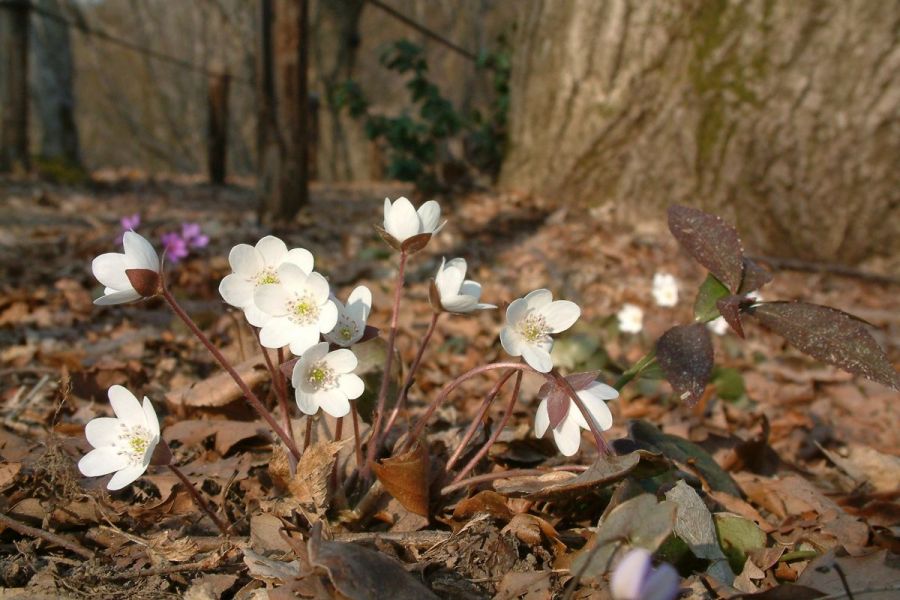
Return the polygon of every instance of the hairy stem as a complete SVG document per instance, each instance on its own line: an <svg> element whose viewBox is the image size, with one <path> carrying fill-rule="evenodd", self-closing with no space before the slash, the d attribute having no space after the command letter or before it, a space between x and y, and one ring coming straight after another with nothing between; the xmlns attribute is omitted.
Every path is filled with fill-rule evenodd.
<svg viewBox="0 0 900 600"><path fill-rule="evenodd" d="M644 370L656 362L655 348L646 354L627 370L621 374L613 386L618 392L626 385L639 375Z"/></svg>
<svg viewBox="0 0 900 600"><path fill-rule="evenodd" d="M274 365L268 352L268 349L262 346L259 336L259 330L254 327L253 330L256 341L263 355L280 408L283 414L284 428L290 437L296 447L296 440L291 422L289 406L287 398L287 390L281 370ZM278 348L278 367L283 363L283 349Z"/></svg>
<svg viewBox="0 0 900 600"><path fill-rule="evenodd" d="M355 402L350 402L353 429L354 433L355 455L357 464L356 469L360 469L363 462L363 456L361 448L361 443L359 429L359 418L357 408Z"/></svg>
<svg viewBox="0 0 900 600"><path fill-rule="evenodd" d="M167 288L163 276L162 296L176 315L180 318L194 335L207 349L232 378L236 383L250 405L267 423L289 450L296 460L299 460L300 453L290 437L278 423L272 415L252 391L229 362L208 338L179 304Z"/></svg>
<svg viewBox="0 0 900 600"><path fill-rule="evenodd" d="M523 374L520 370L516 375L516 379L510 400L500 421L488 440L470 461L464 466L453 480L452 483L456 483L463 479L465 475L472 471L487 454L490 448L496 441L511 417L518 397Z"/></svg>
<svg viewBox="0 0 900 600"><path fill-rule="evenodd" d="M381 383L377 400L374 418L371 429L371 433L367 450L366 463L362 468L361 474L364 480L368 478L369 466L374 460L380 443L380 431L384 415L385 405L388 391L398 324L399 309L404 281L405 266L408 258L408 252L401 251L398 271L395 286L391 321L387 344L387 350Z"/></svg>
<svg viewBox="0 0 900 600"><path fill-rule="evenodd" d="M209 504L200 494L184 473L171 461L167 466L181 481L184 485L194 501L212 520L223 535L228 535L228 527L215 513Z"/></svg>

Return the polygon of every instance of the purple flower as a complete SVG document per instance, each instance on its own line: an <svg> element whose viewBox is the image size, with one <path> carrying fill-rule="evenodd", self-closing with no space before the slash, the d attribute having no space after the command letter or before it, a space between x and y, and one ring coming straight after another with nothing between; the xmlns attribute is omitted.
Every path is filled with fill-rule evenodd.
<svg viewBox="0 0 900 600"><path fill-rule="evenodd" d="M200 225L196 223L184 223L182 226L182 231L181 236L186 243L192 248L202 248L207 246L209 242L209 237L201 233Z"/></svg>
<svg viewBox="0 0 900 600"><path fill-rule="evenodd" d="M189 253L188 244L177 232L171 232L163 235L161 241L165 249L165 254L172 263L177 263L182 259L187 257Z"/></svg>
<svg viewBox="0 0 900 600"><path fill-rule="evenodd" d="M123 230L128 231L132 231L139 227L141 222L141 218L140 213L135 213L129 216L124 216L120 219L120 223Z"/></svg>
<svg viewBox="0 0 900 600"><path fill-rule="evenodd" d="M610 581L610 590L614 600L672 600L677 597L679 590L680 577L675 569L667 563L663 562L657 568L652 567L651 553L643 548L635 548L625 555L615 568Z"/></svg>

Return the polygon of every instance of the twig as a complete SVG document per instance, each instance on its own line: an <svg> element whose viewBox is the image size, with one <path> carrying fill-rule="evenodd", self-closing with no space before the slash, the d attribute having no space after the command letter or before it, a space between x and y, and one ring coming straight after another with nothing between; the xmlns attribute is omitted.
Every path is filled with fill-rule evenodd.
<svg viewBox="0 0 900 600"><path fill-rule="evenodd" d="M95 553L75 542L56 534L24 524L0 512L0 523L18 533L30 537L42 539L52 544L59 546L72 552L86 559L94 559Z"/></svg>
<svg viewBox="0 0 900 600"><path fill-rule="evenodd" d="M195 502L213 521L223 535L228 535L228 526L219 518L206 500L201 496L192 483L187 477L174 463L170 463L168 466L173 473L178 477L185 486Z"/></svg>
<svg viewBox="0 0 900 600"><path fill-rule="evenodd" d="M830 274L859 279L870 282L888 285L900 285L900 277L878 274L839 264L807 261L796 259L768 256L749 256L752 260L766 264L777 270L786 270Z"/></svg>
<svg viewBox="0 0 900 600"><path fill-rule="evenodd" d="M545 469L518 469L489 473L476 476L456 482L441 489L440 495L446 495L456 490L472 485L505 478L544 475L556 471L579 472L586 471L589 467L582 465L564 465Z"/></svg>
<svg viewBox="0 0 900 600"><path fill-rule="evenodd" d="M104 576L102 579L107 580L114 580L133 579L165 575L190 571L210 571L222 569L228 567L237 568L242 565L231 564L221 565L217 563L216 556L192 563L169 565L148 569L138 570Z"/></svg>
<svg viewBox="0 0 900 600"><path fill-rule="evenodd" d="M446 541L452 536L450 531L442 531L424 530L422 531L398 532L360 532L338 533L334 534L334 540L342 542L363 542L381 540L420 548L433 546Z"/></svg>

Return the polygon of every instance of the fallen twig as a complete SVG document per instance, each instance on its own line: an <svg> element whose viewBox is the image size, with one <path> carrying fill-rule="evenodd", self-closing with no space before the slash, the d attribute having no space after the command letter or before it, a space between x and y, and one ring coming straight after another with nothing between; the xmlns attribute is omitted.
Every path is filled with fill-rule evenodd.
<svg viewBox="0 0 900 600"><path fill-rule="evenodd" d="M0 523L16 532L30 537L42 539L50 543L66 549L84 558L91 559L95 556L94 552L86 548L75 542L61 536L38 528L32 527L23 523L4 514L0 513Z"/></svg>

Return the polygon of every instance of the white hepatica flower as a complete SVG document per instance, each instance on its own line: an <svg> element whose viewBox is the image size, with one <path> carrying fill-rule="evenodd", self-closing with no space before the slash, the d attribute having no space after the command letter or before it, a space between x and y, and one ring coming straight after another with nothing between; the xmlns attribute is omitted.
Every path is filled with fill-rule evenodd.
<svg viewBox="0 0 900 600"><path fill-rule="evenodd" d="M677 305L679 296L678 283L676 279L673 275L666 273L656 273L653 278L652 289L652 294L658 306L666 307L672 307Z"/></svg>
<svg viewBox="0 0 900 600"><path fill-rule="evenodd" d="M465 280L467 264L463 258L455 258L447 262L443 259L435 278L435 286L438 292L441 309L449 312L463 314L479 310L496 308L496 306L479 302L481 294L481 285L473 280Z"/></svg>
<svg viewBox="0 0 900 600"><path fill-rule="evenodd" d="M343 417L350 412L349 400L357 399L364 391L363 379L351 372L357 367L358 362L356 356L351 350L343 348L330 352L328 342L322 342L309 348L295 364L291 378L295 391L295 396L299 409L307 415L315 414L319 408L335 418Z"/></svg>
<svg viewBox="0 0 900 600"><path fill-rule="evenodd" d="M553 301L551 291L544 289L540 289L531 292L523 298L516 299L508 307L506 317L507 322L500 332L501 343L506 352L513 356L522 356L529 365L536 370L543 373L549 372L553 366L550 354L553 344L551 334L562 332L572 326L580 316L581 311L576 303L568 301Z"/></svg>
<svg viewBox="0 0 900 600"><path fill-rule="evenodd" d="M725 318L721 316L707 323L707 327L715 334L721 336L728 332L729 326Z"/></svg>
<svg viewBox="0 0 900 600"><path fill-rule="evenodd" d="M432 200L423 203L417 211L406 197L400 197L393 203L386 197L384 203L384 230L401 243L415 235L426 234L435 234L443 227L446 222L440 223L441 210L440 206L436 201Z"/></svg>
<svg viewBox="0 0 900 600"><path fill-rule="evenodd" d="M371 290L364 286L358 286L350 294L346 305L342 304L338 299L332 298L338 312L337 322L334 328L323 336L329 341L340 346L348 347L360 340L364 334L367 320L371 310L372 300Z"/></svg>
<svg viewBox="0 0 900 600"><path fill-rule="evenodd" d="M302 355L307 349L319 342L320 334L330 332L336 325L339 311L330 296L328 283L321 274L315 272L307 273L294 263L283 263L274 273L280 283L266 283L255 289L254 301L259 308L270 316L260 331L260 342L267 348L278 348L289 346L292 353L298 356Z"/></svg>
<svg viewBox="0 0 900 600"><path fill-rule="evenodd" d="M132 231L128 231L123 234L124 253L106 253L95 258L92 263L92 270L95 277L105 286L104 295L93 301L98 305L109 305L132 302L145 296L135 289L126 271L131 270L147 270L159 274L160 264L158 256L151 243L138 234Z"/></svg>
<svg viewBox="0 0 900 600"><path fill-rule="evenodd" d="M578 452L581 439L581 429L589 430L589 426L580 410L561 389L554 388L550 395L541 400L535 418L535 435L540 438L544 436L551 423L548 403L554 401L566 402L567 412L560 422L552 429L554 440L561 453L566 456L571 456ZM599 430L607 430L613 425L613 417L605 401L616 399L619 394L614 388L598 381L592 381L580 390L572 379L567 378L576 390L577 395L592 416Z"/></svg>
<svg viewBox="0 0 900 600"><path fill-rule="evenodd" d="M152 405L147 397L143 397L143 405L124 387L116 385L109 388L108 395L116 418L102 417L91 420L85 427L86 439L95 448L79 460L78 467L82 474L90 477L101 476L116 472L107 484L109 490L118 490L133 482L144 473L160 440L159 422Z"/></svg>
<svg viewBox="0 0 900 600"><path fill-rule="evenodd" d="M679 595L679 588L680 578L676 570L669 563L662 563L657 567L653 568L651 552L642 548L636 548L627 553L614 569L610 582L610 591L614 600L672 600Z"/></svg>
<svg viewBox="0 0 900 600"><path fill-rule="evenodd" d="M617 314L619 326L619 331L627 333L638 333L642 330L643 324L643 310L639 307L633 304L625 303Z"/></svg>
<svg viewBox="0 0 900 600"><path fill-rule="evenodd" d="M256 327L263 327L270 316L256 305L253 292L261 285L279 283L277 268L286 263L294 264L307 274L313 272L314 258L308 250L301 248L288 249L282 240L273 236L267 236L258 241L255 247L248 244L239 244L233 247L229 254L229 262L233 272L225 277L220 283L219 292L225 302L234 307L242 309L249 323Z"/></svg>

